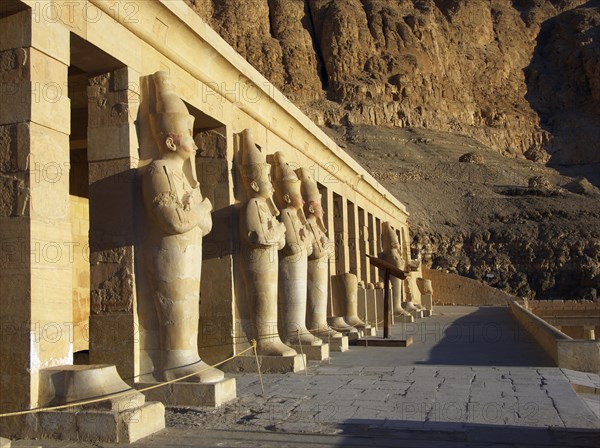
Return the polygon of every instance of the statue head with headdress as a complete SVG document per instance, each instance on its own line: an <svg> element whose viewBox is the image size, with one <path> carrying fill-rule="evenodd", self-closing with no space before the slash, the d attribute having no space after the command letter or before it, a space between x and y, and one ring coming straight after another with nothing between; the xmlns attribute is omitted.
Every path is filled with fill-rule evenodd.
<svg viewBox="0 0 600 448"><path fill-rule="evenodd" d="M192 135L194 118L189 112L185 104L176 93L169 74L164 71L159 71L152 75L154 94L150 101L150 124L153 136L158 148L161 158L167 156L177 156L184 160L184 171L191 185L195 187L198 183L195 172L195 155L197 148Z"/></svg>
<svg viewBox="0 0 600 448"><path fill-rule="evenodd" d="M328 233L324 223L324 214L321 202L322 196L315 181L310 174L309 170L305 168L301 168L296 171L301 182L301 191L305 201L304 210L307 217L314 216L315 219L318 226L323 233Z"/></svg>
<svg viewBox="0 0 600 448"><path fill-rule="evenodd" d="M285 155L280 151L275 153L274 157L275 163L274 172L275 170L276 196L279 203L278 205L282 208L290 206L301 211L304 204L301 192L301 183L292 167L287 161Z"/></svg>
<svg viewBox="0 0 600 448"><path fill-rule="evenodd" d="M396 232L393 228L389 222L386 221L382 223L382 235L381 233L382 246L384 251L396 249L400 250L400 244L398 236Z"/></svg>
<svg viewBox="0 0 600 448"><path fill-rule="evenodd" d="M266 157L259 149L254 141L250 130L246 128L240 135L241 164L240 168L241 180L249 196L261 198L265 200L273 215L276 216L280 213L273 201L273 194L274 190L271 178L271 165L266 162Z"/></svg>

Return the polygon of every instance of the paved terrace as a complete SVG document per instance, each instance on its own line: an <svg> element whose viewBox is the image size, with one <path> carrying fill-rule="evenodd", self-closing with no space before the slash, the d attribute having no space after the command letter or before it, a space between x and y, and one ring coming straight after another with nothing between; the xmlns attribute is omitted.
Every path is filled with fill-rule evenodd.
<svg viewBox="0 0 600 448"><path fill-rule="evenodd" d="M556 447L596 446L600 440L600 395L575 393L570 382L588 385L587 391L600 388L598 376L551 367L552 362L512 319L509 308L489 307L436 307L436 315L413 324L395 325L394 336L412 335L415 344L407 348L352 347L347 353L334 353L330 362L310 363L308 374L285 374L264 376L266 396L262 396L257 375L237 375L239 400L219 409L195 408L176 408L168 410L168 430L132 445L136 447L205 447L220 446L243 447L251 446L272 447L430 447L497 446ZM40 441L32 442L13 442L13 446L73 447L88 446L111 447L115 445Z"/></svg>

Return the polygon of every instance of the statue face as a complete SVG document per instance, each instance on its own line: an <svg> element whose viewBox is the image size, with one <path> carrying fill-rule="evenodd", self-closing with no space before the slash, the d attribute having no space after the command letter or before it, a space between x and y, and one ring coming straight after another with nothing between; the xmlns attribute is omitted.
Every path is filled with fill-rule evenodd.
<svg viewBox="0 0 600 448"><path fill-rule="evenodd" d="M176 152L183 160L187 160L193 157L197 149L198 149L192 136L192 132L190 129L187 134L180 134L171 136L166 140L172 139L172 144L171 146L167 140L167 145L171 150Z"/></svg>
<svg viewBox="0 0 600 448"><path fill-rule="evenodd" d="M301 195L293 194L289 196L290 200L290 205L294 208L298 210L303 208L304 202L304 201Z"/></svg>
<svg viewBox="0 0 600 448"><path fill-rule="evenodd" d="M314 202L310 202L309 208L309 212L313 215L318 219L322 219L323 217L323 209L320 203L318 202L312 201Z"/></svg>
<svg viewBox="0 0 600 448"><path fill-rule="evenodd" d="M264 176L260 176L257 180L253 181L253 184L257 187L253 189L259 194L257 195L266 199L272 199L273 194L274 192L274 188L272 184L270 174L268 177Z"/></svg>

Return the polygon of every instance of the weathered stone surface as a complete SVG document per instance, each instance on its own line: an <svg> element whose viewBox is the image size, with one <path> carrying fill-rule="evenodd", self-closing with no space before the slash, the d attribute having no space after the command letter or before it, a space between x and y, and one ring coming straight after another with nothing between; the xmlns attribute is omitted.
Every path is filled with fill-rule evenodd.
<svg viewBox="0 0 600 448"><path fill-rule="evenodd" d="M462 133L475 137L503 153L543 161L548 159L547 149L555 154L552 159L568 164L597 161L600 156L593 143L597 141L598 99L600 82L598 64L598 8L582 0L551 2L433 0L394 3L384 0L285 0L257 0L241 3L234 0L188 0L203 18L252 64L320 124L358 123L362 124L425 127ZM557 99L553 93L556 86L560 91ZM574 146L568 141L576 137Z"/></svg>

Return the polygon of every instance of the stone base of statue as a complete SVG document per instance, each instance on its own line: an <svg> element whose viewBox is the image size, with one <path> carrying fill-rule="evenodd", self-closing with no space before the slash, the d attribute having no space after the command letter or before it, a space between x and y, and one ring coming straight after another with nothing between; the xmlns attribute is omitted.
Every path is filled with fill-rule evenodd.
<svg viewBox="0 0 600 448"><path fill-rule="evenodd" d="M356 341L355 345L359 346L372 347L407 347L413 344L413 340L412 336L410 336L406 339L393 338L385 339L381 338L371 337L362 338Z"/></svg>
<svg viewBox="0 0 600 448"><path fill-rule="evenodd" d="M425 310L414 310L410 312L414 317L415 319L424 318L425 316Z"/></svg>
<svg viewBox="0 0 600 448"><path fill-rule="evenodd" d="M342 334L348 338L349 343L353 343L352 342L357 340L361 337L362 333L362 331L354 329L350 331L344 330L336 330L341 332Z"/></svg>
<svg viewBox="0 0 600 448"><path fill-rule="evenodd" d="M332 352L345 352L349 350L349 343L348 338L347 336L343 336L340 338L332 338L326 342L330 343L329 344L331 353Z"/></svg>
<svg viewBox="0 0 600 448"><path fill-rule="evenodd" d="M308 360L322 361L330 358L330 347L328 343L324 343L320 345L289 345L293 348L300 354L304 354Z"/></svg>
<svg viewBox="0 0 600 448"><path fill-rule="evenodd" d="M266 356L260 355L258 356L260 367L262 373L296 373L304 370L307 364L307 360L305 355L298 354L293 356ZM254 354L240 356L221 365L219 369L225 372L232 373L257 373L256 359Z"/></svg>
<svg viewBox="0 0 600 448"><path fill-rule="evenodd" d="M214 383L183 382L183 381L152 389L142 392L148 400L159 401L168 406L201 406L216 407L233 400L237 398L236 389L236 380L233 378L226 378L222 380ZM139 390L156 385L159 383L145 382L134 385Z"/></svg>
<svg viewBox="0 0 600 448"><path fill-rule="evenodd" d="M398 314L394 316L394 323L413 323L415 320L414 316L411 314Z"/></svg>
<svg viewBox="0 0 600 448"><path fill-rule="evenodd" d="M375 328L370 326L371 325L366 325L364 329L362 329L363 336L361 337L373 337L377 336L377 332Z"/></svg>
<svg viewBox="0 0 600 448"><path fill-rule="evenodd" d="M32 414L28 421L30 430L38 438L54 438L64 440L115 443L130 443L150 435L165 428L165 408L161 402L146 402L144 395L133 389L120 378L114 365L70 365L40 370L40 406L44 407L103 398L101 402L53 411L46 411ZM125 391L128 395L116 396Z"/></svg>
<svg viewBox="0 0 600 448"><path fill-rule="evenodd" d="M11 444L11 441L7 439L0 437L0 448L10 448Z"/></svg>

